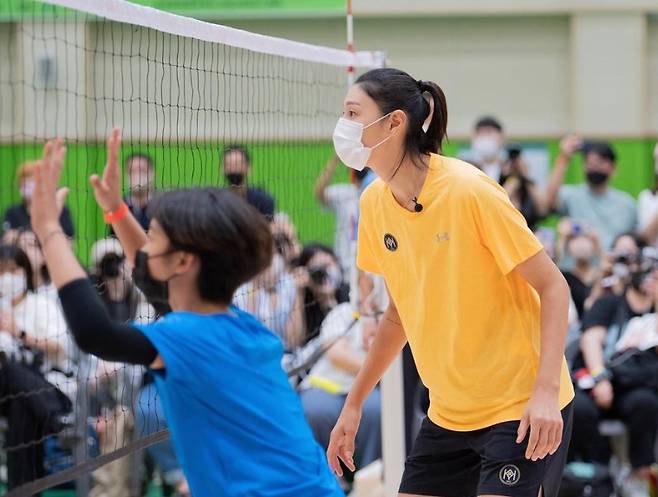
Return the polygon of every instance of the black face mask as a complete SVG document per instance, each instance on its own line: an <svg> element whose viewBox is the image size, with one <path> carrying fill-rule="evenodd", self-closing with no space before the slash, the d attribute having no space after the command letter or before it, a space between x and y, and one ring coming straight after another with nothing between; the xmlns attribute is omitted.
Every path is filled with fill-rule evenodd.
<svg viewBox="0 0 658 497"><path fill-rule="evenodd" d="M229 173L231 174L226 174L225 177L228 183L232 186L241 186L244 182L244 174L240 173Z"/></svg>
<svg viewBox="0 0 658 497"><path fill-rule="evenodd" d="M588 183L594 186L599 186L605 183L608 179L609 175L605 173L597 171L588 171L587 174L587 179Z"/></svg>
<svg viewBox="0 0 658 497"><path fill-rule="evenodd" d="M155 306L164 304L168 305L169 296L168 287L168 282L154 279L151 275L148 266L148 261L149 255L143 251L138 250L135 257L135 264L132 275L134 283L143 293L149 302Z"/></svg>

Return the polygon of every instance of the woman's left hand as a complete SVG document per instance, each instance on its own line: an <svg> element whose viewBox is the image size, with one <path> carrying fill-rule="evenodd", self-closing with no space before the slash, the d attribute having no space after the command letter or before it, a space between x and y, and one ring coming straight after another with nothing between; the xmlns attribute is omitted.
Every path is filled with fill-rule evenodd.
<svg viewBox="0 0 658 497"><path fill-rule="evenodd" d="M45 145L42 159L38 161L35 170L35 188L30 207L30 214L32 227L36 234L42 238L47 235L49 230L59 227L59 221L66 197L69 192L68 188L58 188L66 150L61 139L49 140Z"/></svg>
<svg viewBox="0 0 658 497"><path fill-rule="evenodd" d="M522 443L529 431L529 439L525 455L526 459L537 461L555 453L562 442L563 421L556 394L540 390L535 390L527 405L526 410L520 422L516 443Z"/></svg>

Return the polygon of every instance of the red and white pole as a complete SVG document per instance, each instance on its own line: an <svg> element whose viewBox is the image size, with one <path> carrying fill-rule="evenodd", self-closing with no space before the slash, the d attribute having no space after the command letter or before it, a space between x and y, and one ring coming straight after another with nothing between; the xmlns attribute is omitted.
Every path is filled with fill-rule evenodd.
<svg viewBox="0 0 658 497"><path fill-rule="evenodd" d="M347 0L347 14L346 18L347 26L347 50L354 54L354 38L353 23L352 4L352 0ZM354 82L354 66L350 65L347 70L348 78L348 85L351 86Z"/></svg>

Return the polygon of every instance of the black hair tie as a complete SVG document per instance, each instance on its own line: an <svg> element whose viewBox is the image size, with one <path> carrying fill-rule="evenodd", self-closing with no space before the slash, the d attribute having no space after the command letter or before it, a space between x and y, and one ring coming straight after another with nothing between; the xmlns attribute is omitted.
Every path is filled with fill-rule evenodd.
<svg viewBox="0 0 658 497"><path fill-rule="evenodd" d="M416 81L418 86L421 91L423 86L423 82L422 80L418 80Z"/></svg>

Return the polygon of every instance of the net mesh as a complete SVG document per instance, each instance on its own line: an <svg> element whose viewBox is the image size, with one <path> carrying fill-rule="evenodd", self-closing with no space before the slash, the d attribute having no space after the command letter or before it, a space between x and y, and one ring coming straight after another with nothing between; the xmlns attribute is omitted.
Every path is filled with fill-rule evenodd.
<svg viewBox="0 0 658 497"><path fill-rule="evenodd" d="M88 177L102 170L106 156L105 139L112 127L122 127L123 141L121 155L126 196L138 217L147 223L146 206L156 191L203 185L226 187L227 163L248 161L248 199L271 219L279 255L269 270L237 291L236 303L257 315L281 337L290 351L306 342L316 330L306 330L293 320L316 302L299 298L292 264L301 244L314 241L332 246L337 233L332 215L322 210L314 196L314 185L331 153L330 136L346 90L346 67L327 59L326 63L296 58L292 43L290 56L280 56L140 26L140 18L131 23L115 22L81 11L36 2L8 0L0 24L0 209L3 213L3 244L0 253L0 410L4 440L1 478L9 490L81 464L166 428L151 380L142 367L107 363L79 352L69 335L37 241L29 227L30 161L39 157L45 139L64 137L68 151L62 182L71 189L62 223L112 317L118 321L150 322L156 313L132 284L129 270L96 204ZM115 489L136 486L134 481L112 480ZM161 469L164 481L173 482L171 472ZM107 476L95 474L95 485L102 485ZM337 179L347 181L347 173L339 171ZM117 470L122 479L132 472ZM22 280L31 288L23 293ZM29 279L27 265L35 270Z"/></svg>

